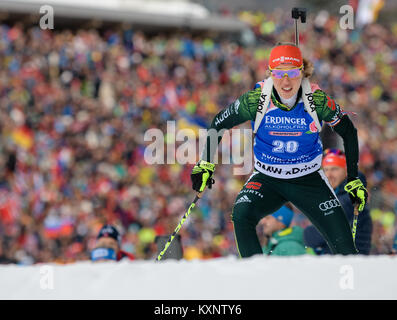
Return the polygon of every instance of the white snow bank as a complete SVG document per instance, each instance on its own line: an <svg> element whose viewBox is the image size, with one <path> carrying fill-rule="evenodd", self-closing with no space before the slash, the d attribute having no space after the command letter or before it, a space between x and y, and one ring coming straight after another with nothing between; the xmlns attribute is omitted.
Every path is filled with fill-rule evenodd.
<svg viewBox="0 0 397 320"><path fill-rule="evenodd" d="M143 261L104 262L100 263L83 262L66 265L51 264L28 266L5 265L0 267L0 299L122 299L145 300L223 300L310 299L397 299L397 256L376 256L362 257L324 256L276 257L256 256L248 259L239 259L232 257L204 260L184 261L166 260L161 262Z"/></svg>

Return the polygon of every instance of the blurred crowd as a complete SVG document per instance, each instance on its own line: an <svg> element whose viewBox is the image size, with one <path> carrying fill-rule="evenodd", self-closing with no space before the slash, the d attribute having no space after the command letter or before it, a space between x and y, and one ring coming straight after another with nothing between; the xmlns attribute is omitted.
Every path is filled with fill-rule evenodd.
<svg viewBox="0 0 397 320"><path fill-rule="evenodd" d="M172 233L194 196L191 189L190 174L193 164L146 164L144 157L145 147L144 134L148 129L157 128L166 133L166 122L195 118L196 122L209 124L213 116L264 77L270 48L279 41L293 41L293 24L288 14L276 10L271 14L243 12L239 16L252 27L239 38L215 34L194 35L186 32L150 35L137 30L118 28L105 30L85 29L72 30L66 29L42 30L37 26L25 26L19 23L0 25L0 225L0 263L30 264L44 262L65 263L89 259L98 231L106 222L117 226L122 235L122 249L133 254L138 259L153 259L156 255L155 236ZM341 30L337 18L323 13L310 17L301 34L300 43L305 57L315 64L314 80L347 111L358 129L360 148L360 170L366 175L371 195L370 201L371 215L374 219L373 254L390 253L396 228L397 192L397 22L387 27L376 24L367 25L364 29ZM213 189L207 191L180 231L185 259L212 258L237 253L230 216L233 203L247 176L233 176L233 165L217 165ZM293 224L308 225L308 221L297 211Z"/></svg>

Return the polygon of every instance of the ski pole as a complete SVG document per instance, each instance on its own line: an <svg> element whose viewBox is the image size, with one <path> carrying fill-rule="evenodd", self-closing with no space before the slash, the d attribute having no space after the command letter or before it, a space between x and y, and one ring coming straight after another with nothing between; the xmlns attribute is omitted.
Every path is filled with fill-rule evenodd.
<svg viewBox="0 0 397 320"><path fill-rule="evenodd" d="M354 244L355 242L357 227L358 217L359 213L358 209L358 205L357 204L354 208L354 213L352 227L352 233Z"/></svg>
<svg viewBox="0 0 397 320"><path fill-rule="evenodd" d="M195 206L197 202L201 197L201 194L203 193L198 193L186 212L177 226L174 231L170 236L169 239L165 245L164 249L160 252L156 259L156 261L160 261L170 245L173 240L181 228L183 224L189 215L190 215L191 211Z"/></svg>

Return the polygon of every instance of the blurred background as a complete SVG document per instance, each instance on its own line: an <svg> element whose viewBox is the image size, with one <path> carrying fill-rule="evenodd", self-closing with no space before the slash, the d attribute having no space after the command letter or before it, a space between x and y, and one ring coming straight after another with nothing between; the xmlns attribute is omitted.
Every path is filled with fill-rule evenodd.
<svg viewBox="0 0 397 320"><path fill-rule="evenodd" d="M88 259L99 230L104 223L114 224L122 233L122 249L135 255L136 259L153 259L157 251L154 241L156 236L172 233L194 196L190 181L191 164L148 165L144 160L144 132L153 127L166 132L166 121L175 120L179 128L190 127L203 128L210 123L214 115L264 78L270 50L278 41L294 41L294 24L290 9L295 6L308 8L307 23L300 26L300 43L304 56L314 63L314 80L347 111L358 130L360 149L360 170L366 175L370 192L370 212L374 223L371 254L387 254L391 252L396 231L397 193L397 20L397 2L373 0L338 1L180 0L67 0L1 0L0 8L0 263L14 263L26 265L43 262L68 263ZM216 184L204 196L180 231L185 259L208 259L237 253L230 216L235 197L248 177L232 175L233 165L218 165L215 176ZM354 29L340 29L340 7L347 4L354 8ZM43 15L39 10L42 5L51 5L54 13L53 29L42 29L39 22ZM328 128L322 132L324 147L342 147L340 139ZM297 210L293 223L305 227L310 222Z"/></svg>

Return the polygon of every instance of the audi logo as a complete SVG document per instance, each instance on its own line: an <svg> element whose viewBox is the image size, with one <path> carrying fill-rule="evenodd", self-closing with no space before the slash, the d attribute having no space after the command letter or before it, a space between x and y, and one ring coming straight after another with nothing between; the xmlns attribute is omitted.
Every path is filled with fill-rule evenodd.
<svg viewBox="0 0 397 320"><path fill-rule="evenodd" d="M319 206L320 210L324 211L340 206L340 204L338 200L337 199L334 199L330 200L322 203L321 202Z"/></svg>

